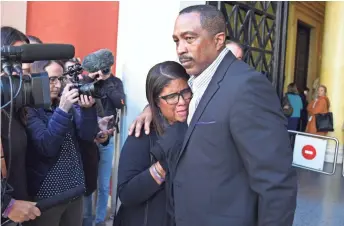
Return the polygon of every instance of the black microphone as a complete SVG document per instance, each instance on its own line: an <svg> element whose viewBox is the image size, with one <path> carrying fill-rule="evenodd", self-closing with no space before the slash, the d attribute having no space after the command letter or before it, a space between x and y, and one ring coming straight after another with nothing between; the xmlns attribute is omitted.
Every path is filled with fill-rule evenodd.
<svg viewBox="0 0 344 226"><path fill-rule="evenodd" d="M1 56L2 60L6 61L7 60L11 61L15 61L23 63L31 63L35 61L50 60L61 60L70 59L74 57L75 53L75 49L73 45L67 44L26 44L19 46L5 46L1 47Z"/></svg>

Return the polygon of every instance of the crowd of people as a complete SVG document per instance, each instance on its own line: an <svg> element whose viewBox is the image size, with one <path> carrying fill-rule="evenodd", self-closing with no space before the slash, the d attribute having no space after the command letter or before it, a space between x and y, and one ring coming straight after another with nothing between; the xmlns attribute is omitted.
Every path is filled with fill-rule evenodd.
<svg viewBox="0 0 344 226"><path fill-rule="evenodd" d="M316 124L316 115L323 114L328 114L330 111L330 101L327 95L327 87L323 85L319 85L316 89L316 93L308 104L309 94L309 88L306 87L302 89L297 87L297 83L290 83L287 88L287 92L284 98L283 108L286 115L288 119L288 130L304 132L312 134L325 136L330 131L319 131Z"/></svg>
<svg viewBox="0 0 344 226"><path fill-rule="evenodd" d="M104 81L101 90L102 99L96 99L79 93L78 89L74 88L71 79L65 73L71 65L82 62L75 58L62 61L56 60L36 61L31 64L23 64L22 68L25 75L46 72L49 78L51 104L49 108L22 107L11 115L9 107L1 109L1 146L3 151L1 196L2 222L9 220L27 225L80 225L91 226L92 222L84 212L92 203L92 194L98 188L97 220L100 225L105 223L110 186L110 179L112 168L112 160L114 149L113 138L114 128L108 128L108 124L117 114L117 110L123 107L125 96L121 80L113 76L110 68L105 68L95 73L80 75L81 82L88 83L96 79ZM5 27L1 28L1 46L19 46L25 44L41 44L42 42L39 38L32 36L27 36L13 27ZM42 213L36 206L37 202L59 195L65 191L76 191L73 198Z"/></svg>
<svg viewBox="0 0 344 226"><path fill-rule="evenodd" d="M211 5L197 5L184 8L179 14L174 25L173 38L180 63L169 61L159 62L148 71L146 82L147 106L130 127L128 137L122 149L119 163L117 191L121 203L112 223L116 226L182 226L199 225L236 226L271 225L292 226L296 206L297 182L296 170L292 167L293 155L287 129L301 129L313 133L315 128L314 115L329 109L325 86L319 86L317 98L307 106L306 96L299 94L295 84L288 85L288 92L282 106L276 92L267 78L244 62L244 48L237 43L226 41L226 23L223 14ZM99 99L80 94L69 77L64 75L69 68L81 62L77 57L63 61L51 60L22 65L25 74L47 72L49 77L51 106L47 109L43 108L23 107L9 121L9 114L6 108L1 111L1 141L4 152L4 158L9 170L6 176L2 172L2 219L33 226L91 226L94 222L98 226L105 224L114 146L113 135L114 130L107 125L124 103L125 96L121 80L111 74L111 68L103 68L99 71L80 74L79 78L84 84L98 80L104 81L101 91L103 98ZM1 27L1 46L43 43L40 39L26 35L11 27ZM35 203L71 190L76 192L74 196L63 203L41 212ZM98 192L95 221L93 217L92 201L96 188Z"/></svg>

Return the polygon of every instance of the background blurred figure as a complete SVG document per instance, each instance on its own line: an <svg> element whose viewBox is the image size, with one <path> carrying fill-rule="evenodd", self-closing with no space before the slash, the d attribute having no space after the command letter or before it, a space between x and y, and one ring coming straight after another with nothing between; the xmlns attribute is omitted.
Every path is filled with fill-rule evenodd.
<svg viewBox="0 0 344 226"><path fill-rule="evenodd" d="M326 95L327 95L327 90L326 86L322 85L321 84L318 88L317 93L317 97L310 103L309 103L307 108L309 117L307 126L306 131L308 133L316 134L317 135L321 135L325 136L328 132L318 132L316 126L316 122L315 115L317 114L321 114L328 113L329 111L330 105L330 101Z"/></svg>
<svg viewBox="0 0 344 226"><path fill-rule="evenodd" d="M81 64L81 62L80 58L71 58L73 59L69 59L65 61L64 62L64 71L67 72L70 66L72 66L78 63L79 64ZM83 75L81 74L78 75L78 76L81 81L83 79ZM68 79L72 79L68 74L67 77Z"/></svg>
<svg viewBox="0 0 344 226"><path fill-rule="evenodd" d="M65 62L64 60L64 67L65 71L67 71L69 67L75 65L77 63L81 64L81 62L80 58L78 58L74 57L74 58L66 60Z"/></svg>
<svg viewBox="0 0 344 226"><path fill-rule="evenodd" d="M240 44L233 41L227 40L226 42L226 46L233 54L238 60L242 60L244 55L244 51L241 45Z"/></svg>
<svg viewBox="0 0 344 226"><path fill-rule="evenodd" d="M29 42L28 44L43 44L43 42L37 37L29 35L25 36L28 38ZM23 74L29 74L33 73L31 71L31 64L29 63L24 63L22 64Z"/></svg>
<svg viewBox="0 0 344 226"><path fill-rule="evenodd" d="M30 44L43 44L43 43L38 37L30 35L27 35L28 40L29 38Z"/></svg>
<svg viewBox="0 0 344 226"><path fill-rule="evenodd" d="M303 107L301 113L300 123L299 130L301 132L305 132L308 121L308 110L307 112L308 100L309 88L307 87L305 87L303 91L303 92L300 93L301 101L302 99Z"/></svg>
<svg viewBox="0 0 344 226"><path fill-rule="evenodd" d="M286 95L292 108L293 108L293 111L291 115L288 119L288 130L295 130L295 132L298 128L301 115L301 111L303 108L303 106L302 101L297 88L296 83L290 83L288 86Z"/></svg>

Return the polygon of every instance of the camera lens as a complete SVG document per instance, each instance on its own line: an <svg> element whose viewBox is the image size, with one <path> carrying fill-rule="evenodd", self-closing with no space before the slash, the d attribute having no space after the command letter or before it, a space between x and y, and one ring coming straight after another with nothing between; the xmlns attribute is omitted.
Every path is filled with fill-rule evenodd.
<svg viewBox="0 0 344 226"><path fill-rule="evenodd" d="M45 71L44 73L40 73L29 75L22 75L22 86L17 96L13 101L13 105L15 110L17 110L22 107L26 106L35 107L39 108L40 106L45 108L50 107L50 92L49 79L48 75ZM0 84L1 90L1 107L10 101L11 93L10 80L9 76L1 76L1 80ZM20 83L20 76L11 76L13 97L14 98L19 89Z"/></svg>
<svg viewBox="0 0 344 226"><path fill-rule="evenodd" d="M94 98L101 98L103 97L101 91L102 86L104 81L100 80L92 83L90 83L84 84L79 87L79 94L82 95L92 96Z"/></svg>

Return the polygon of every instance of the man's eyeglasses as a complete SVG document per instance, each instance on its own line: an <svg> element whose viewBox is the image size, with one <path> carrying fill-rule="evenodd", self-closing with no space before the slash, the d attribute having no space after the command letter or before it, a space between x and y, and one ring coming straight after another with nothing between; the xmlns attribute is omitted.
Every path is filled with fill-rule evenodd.
<svg viewBox="0 0 344 226"><path fill-rule="evenodd" d="M187 89L182 90L178 93L174 93L163 96L160 96L161 99L165 100L167 104L173 105L178 103L179 101L180 95L184 100L185 101L190 100L192 98L193 94L190 88L185 88Z"/></svg>
<svg viewBox="0 0 344 226"><path fill-rule="evenodd" d="M50 84L56 84L58 80L61 84L65 84L67 82L67 78L64 76L59 76L61 77L55 76L51 76L53 77L49 77Z"/></svg>

